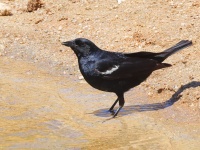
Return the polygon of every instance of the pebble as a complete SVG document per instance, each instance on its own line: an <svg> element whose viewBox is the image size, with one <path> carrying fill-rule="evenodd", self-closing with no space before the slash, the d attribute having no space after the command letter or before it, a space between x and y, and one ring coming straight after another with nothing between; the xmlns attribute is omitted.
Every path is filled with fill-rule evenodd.
<svg viewBox="0 0 200 150"><path fill-rule="evenodd" d="M176 84L174 87L175 90L178 90L179 88Z"/></svg>
<svg viewBox="0 0 200 150"><path fill-rule="evenodd" d="M181 23L181 26L186 26L186 23Z"/></svg>
<svg viewBox="0 0 200 150"><path fill-rule="evenodd" d="M91 10L92 8L87 6L85 9L86 10Z"/></svg>
<svg viewBox="0 0 200 150"><path fill-rule="evenodd" d="M0 16L8 16L12 15L11 10L11 9L7 4L1 3L0 4Z"/></svg>
<svg viewBox="0 0 200 150"><path fill-rule="evenodd" d="M119 7L116 5L111 8L112 9L117 9Z"/></svg>
<svg viewBox="0 0 200 150"><path fill-rule="evenodd" d="M117 0L118 4L120 4L124 1L126 0Z"/></svg>
<svg viewBox="0 0 200 150"><path fill-rule="evenodd" d="M148 96L152 96L154 94L152 92L148 92Z"/></svg>
<svg viewBox="0 0 200 150"><path fill-rule="evenodd" d="M90 21L90 18L87 18L84 20L89 21Z"/></svg>
<svg viewBox="0 0 200 150"><path fill-rule="evenodd" d="M82 33L84 31L82 30L78 30L78 33Z"/></svg>
<svg viewBox="0 0 200 150"><path fill-rule="evenodd" d="M34 23L37 24L43 21L44 19L43 18L38 20Z"/></svg>
<svg viewBox="0 0 200 150"><path fill-rule="evenodd" d="M79 80L83 80L85 78L83 76L79 76L78 78Z"/></svg>
<svg viewBox="0 0 200 150"><path fill-rule="evenodd" d="M63 74L66 75L67 73L67 71L63 71Z"/></svg>
<svg viewBox="0 0 200 150"><path fill-rule="evenodd" d="M81 80L79 83L85 84L87 82L85 80Z"/></svg>
<svg viewBox="0 0 200 150"><path fill-rule="evenodd" d="M195 106L194 103L192 103L188 106L193 107Z"/></svg>
<svg viewBox="0 0 200 150"><path fill-rule="evenodd" d="M0 44L0 52L5 50L5 46L2 44Z"/></svg>
<svg viewBox="0 0 200 150"><path fill-rule="evenodd" d="M76 23L77 21L77 20L73 18L71 21L72 23Z"/></svg>
<svg viewBox="0 0 200 150"><path fill-rule="evenodd" d="M64 28L62 26L59 26L58 30L60 31Z"/></svg>
<svg viewBox="0 0 200 150"><path fill-rule="evenodd" d="M32 75L33 74L31 70L30 70L25 73L28 75Z"/></svg>

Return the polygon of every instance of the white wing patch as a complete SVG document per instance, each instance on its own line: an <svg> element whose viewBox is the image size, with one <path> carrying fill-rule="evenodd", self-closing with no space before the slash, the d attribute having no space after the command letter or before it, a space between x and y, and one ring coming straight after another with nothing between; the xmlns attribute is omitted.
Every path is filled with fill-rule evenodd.
<svg viewBox="0 0 200 150"><path fill-rule="evenodd" d="M110 69L105 71L106 72L99 72L102 74L107 75L105 74L110 74L117 70L117 69L120 67L116 65L114 66Z"/></svg>

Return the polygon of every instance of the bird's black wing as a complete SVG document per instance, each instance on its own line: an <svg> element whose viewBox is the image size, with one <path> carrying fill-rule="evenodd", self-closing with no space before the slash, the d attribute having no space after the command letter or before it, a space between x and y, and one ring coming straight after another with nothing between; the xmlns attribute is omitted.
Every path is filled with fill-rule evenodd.
<svg viewBox="0 0 200 150"><path fill-rule="evenodd" d="M130 53L126 53L123 55L130 57L134 57L147 58L152 58L160 54L161 53L157 53L151 52L142 51L140 52Z"/></svg>
<svg viewBox="0 0 200 150"><path fill-rule="evenodd" d="M144 75L149 74L153 71L154 71L157 65L157 61L150 59L140 58L134 57L136 58L130 58L126 57L128 58L121 59L116 60L104 59L96 63L95 70L98 75L99 76L105 79L115 80L116 79L121 79L138 77Z"/></svg>
<svg viewBox="0 0 200 150"><path fill-rule="evenodd" d="M140 51L142 52L130 53L125 53L124 55L128 57L135 57L144 58L153 59L159 62L163 62L161 61L162 59L161 54L166 54L166 52L162 52L158 53L150 52Z"/></svg>

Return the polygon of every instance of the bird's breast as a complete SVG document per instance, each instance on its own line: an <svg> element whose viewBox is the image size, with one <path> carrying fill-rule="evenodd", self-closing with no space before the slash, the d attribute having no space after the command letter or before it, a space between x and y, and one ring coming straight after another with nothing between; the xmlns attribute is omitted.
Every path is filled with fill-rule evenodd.
<svg viewBox="0 0 200 150"><path fill-rule="evenodd" d="M95 76L95 60L89 60L85 61L87 60L83 60L79 62L79 67L81 72L84 77Z"/></svg>

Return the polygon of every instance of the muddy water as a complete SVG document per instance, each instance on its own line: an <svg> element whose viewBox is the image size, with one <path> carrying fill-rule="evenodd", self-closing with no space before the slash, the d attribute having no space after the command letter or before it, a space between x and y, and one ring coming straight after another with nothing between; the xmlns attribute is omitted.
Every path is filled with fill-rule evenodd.
<svg viewBox="0 0 200 150"><path fill-rule="evenodd" d="M172 149L198 149L199 143L199 136L190 135L186 130L180 129L181 133L177 132L170 125L169 127L156 119L147 115L147 112L127 113L126 109L121 112L121 116L115 119L106 120L112 116L106 111L114 101L115 95L94 90L83 81L74 80L66 77L54 76L42 70L31 64L20 61L16 61L6 58L0 57L0 111L1 115L0 120L0 148L5 149L78 149L144 149L157 149L161 150ZM131 91L134 92L139 95L139 91ZM199 126L197 124L194 129ZM199 134L199 129L196 133Z"/></svg>

